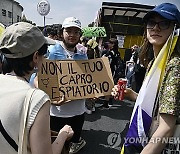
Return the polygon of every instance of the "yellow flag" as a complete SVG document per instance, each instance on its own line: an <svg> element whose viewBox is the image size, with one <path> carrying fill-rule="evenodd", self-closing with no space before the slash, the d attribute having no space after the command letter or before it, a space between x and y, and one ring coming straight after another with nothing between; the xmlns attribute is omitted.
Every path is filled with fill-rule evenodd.
<svg viewBox="0 0 180 154"><path fill-rule="evenodd" d="M5 30L5 29L4 25L0 23L0 38L2 34Z"/></svg>

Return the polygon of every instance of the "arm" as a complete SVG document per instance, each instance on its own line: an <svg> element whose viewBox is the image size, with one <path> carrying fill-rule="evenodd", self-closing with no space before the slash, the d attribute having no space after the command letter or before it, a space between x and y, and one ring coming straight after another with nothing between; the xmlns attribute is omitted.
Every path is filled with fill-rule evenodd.
<svg viewBox="0 0 180 154"><path fill-rule="evenodd" d="M137 93L131 89L130 88L126 88L124 92L125 94L125 98L127 99L135 102L137 98L138 94L139 93Z"/></svg>
<svg viewBox="0 0 180 154"><path fill-rule="evenodd" d="M179 117L179 99L180 85L179 87L180 80L179 76L180 68L180 63L179 58L175 57L169 61L166 67L166 70L163 82L162 83L159 94L159 102L160 122L159 126L153 135L152 138L159 137L170 137L173 135L177 117ZM165 146L165 144L163 144L160 142L159 142L155 144L151 143L147 144L147 146L143 149L142 154L146 153L146 154L150 153L152 154L156 154L160 153Z"/></svg>
<svg viewBox="0 0 180 154"><path fill-rule="evenodd" d="M60 153L61 153L62 150L64 145L65 141L70 139L70 137L71 139L74 133L71 127L72 126L65 125L60 131L56 139L52 144L53 154Z"/></svg>
<svg viewBox="0 0 180 154"><path fill-rule="evenodd" d="M141 153L142 154L160 154L163 149L166 145L166 143L162 143L159 139L161 139L165 138L170 137L172 136L174 132L174 128L176 123L176 117L172 115L166 114L160 114L160 121L159 125L157 129L151 138L150 141L145 147Z"/></svg>
<svg viewBox="0 0 180 154"><path fill-rule="evenodd" d="M51 142L50 129L50 118L49 114L50 110L50 103L48 100L42 107L37 115L33 125L32 126L30 130L29 138L30 142L30 146L32 154L52 154Z"/></svg>
<svg viewBox="0 0 180 154"><path fill-rule="evenodd" d="M32 126L30 130L29 140L30 142L30 146L32 154L60 154L64 145L64 144L67 139L68 138L72 136L73 133L72 128L66 125L65 128L61 129L61 130L58 135L58 136L51 146L50 126L50 118L49 114L50 110L50 103L48 100L42 107L37 115L33 125Z"/></svg>

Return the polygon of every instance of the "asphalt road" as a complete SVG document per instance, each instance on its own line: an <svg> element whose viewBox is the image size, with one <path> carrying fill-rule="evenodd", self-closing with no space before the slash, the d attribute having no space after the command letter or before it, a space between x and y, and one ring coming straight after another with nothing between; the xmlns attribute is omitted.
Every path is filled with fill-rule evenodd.
<svg viewBox="0 0 180 154"><path fill-rule="evenodd" d="M92 114L90 115L86 114L85 121L83 128L82 136L85 140L86 142L86 146L77 153L80 154L119 154L123 143L124 141L123 139L125 136L132 111L134 103L126 100L124 101L114 101L113 104L110 109L106 109L102 110L96 108L96 111ZM95 104L98 105L99 103Z"/></svg>

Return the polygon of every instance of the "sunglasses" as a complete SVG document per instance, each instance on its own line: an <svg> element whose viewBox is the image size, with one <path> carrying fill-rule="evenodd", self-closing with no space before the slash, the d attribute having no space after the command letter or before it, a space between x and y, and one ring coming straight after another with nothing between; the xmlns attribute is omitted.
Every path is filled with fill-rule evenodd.
<svg viewBox="0 0 180 154"><path fill-rule="evenodd" d="M153 20L151 20L147 21L147 23L146 28L149 29L153 29L157 24L158 26L158 28L162 30L165 30L169 28L171 24L171 21L167 20L162 20L164 21L157 22Z"/></svg>

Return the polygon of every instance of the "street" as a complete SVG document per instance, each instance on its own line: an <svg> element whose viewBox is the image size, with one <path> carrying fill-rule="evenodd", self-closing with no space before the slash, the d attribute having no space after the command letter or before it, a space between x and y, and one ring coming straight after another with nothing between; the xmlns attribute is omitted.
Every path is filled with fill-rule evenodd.
<svg viewBox="0 0 180 154"><path fill-rule="evenodd" d="M133 107L133 102L131 102L126 100L124 101L114 101L113 104L110 109L106 109L102 110L96 108L96 111L89 115L87 113L85 117L85 122L83 128L82 136L85 140L86 141L86 145L83 149L78 152L80 154L119 154L123 143L123 139L126 133Z"/></svg>

